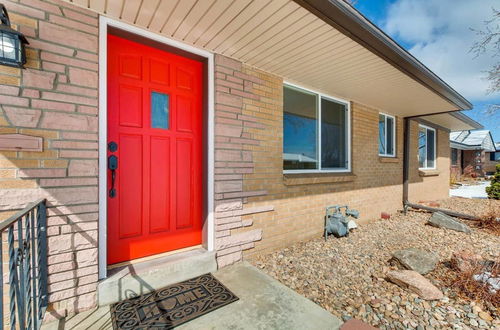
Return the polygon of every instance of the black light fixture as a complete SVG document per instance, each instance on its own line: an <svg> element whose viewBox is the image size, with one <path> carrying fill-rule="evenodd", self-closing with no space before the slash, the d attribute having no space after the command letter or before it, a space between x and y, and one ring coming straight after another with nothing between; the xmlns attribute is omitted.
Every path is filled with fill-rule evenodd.
<svg viewBox="0 0 500 330"><path fill-rule="evenodd" d="M5 65L15 67L22 67L26 62L25 44L28 44L26 37L21 33L11 28L10 21L6 7L2 4L0 4L1 13L0 14L0 65Z"/></svg>

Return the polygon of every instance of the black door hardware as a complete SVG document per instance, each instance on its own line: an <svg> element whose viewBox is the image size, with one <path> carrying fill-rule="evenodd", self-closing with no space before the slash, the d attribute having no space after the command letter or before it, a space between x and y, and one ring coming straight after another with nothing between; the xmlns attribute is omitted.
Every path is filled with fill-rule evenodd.
<svg viewBox="0 0 500 330"><path fill-rule="evenodd" d="M108 158L108 167L111 171L111 187L109 191L109 197L113 199L116 195L115 183L116 175L116 171L118 167L118 160L117 156L111 154Z"/></svg>

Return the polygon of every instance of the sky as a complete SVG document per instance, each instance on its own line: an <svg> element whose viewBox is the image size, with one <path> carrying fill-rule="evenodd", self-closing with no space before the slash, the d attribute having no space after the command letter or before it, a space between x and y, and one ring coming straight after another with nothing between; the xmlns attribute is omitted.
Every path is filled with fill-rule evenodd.
<svg viewBox="0 0 500 330"><path fill-rule="evenodd" d="M490 103L500 104L500 93L492 94L487 93L489 83L484 79L486 75L485 71L492 67L500 58L492 56L492 52L476 57L470 50L475 41L479 38L472 29L484 29L484 22L492 17L492 8L500 9L500 3L496 0L357 0L355 7L363 14L452 87L471 102L474 106L473 110L463 112L468 116L481 123L486 129L490 130L496 142L500 142L500 111L489 115L486 110Z"/></svg>

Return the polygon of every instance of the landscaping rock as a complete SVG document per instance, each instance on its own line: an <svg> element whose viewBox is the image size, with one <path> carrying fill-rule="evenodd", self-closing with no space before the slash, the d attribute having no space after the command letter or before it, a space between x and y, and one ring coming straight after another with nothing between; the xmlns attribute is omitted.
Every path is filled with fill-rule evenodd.
<svg viewBox="0 0 500 330"><path fill-rule="evenodd" d="M451 260L451 266L455 269L461 272L470 272L479 267L483 263L483 259L480 255L468 250L461 250L453 253Z"/></svg>
<svg viewBox="0 0 500 330"><path fill-rule="evenodd" d="M408 288L409 290L414 292L418 295L423 299L428 300L438 300L444 297L443 293L429 281L424 277L415 271L409 270L403 270L399 271L388 271L387 276L388 280L404 288Z"/></svg>
<svg viewBox="0 0 500 330"><path fill-rule="evenodd" d="M449 229L461 232L470 233L470 230L468 226L456 220L452 217L445 214L441 212L434 212L431 218L429 219L428 224L435 227Z"/></svg>
<svg viewBox="0 0 500 330"><path fill-rule="evenodd" d="M436 266L439 260L437 256L433 254L419 249L413 248L408 249L400 250L393 253L393 258L399 262L404 268L418 272L420 274L424 275L432 271Z"/></svg>
<svg viewBox="0 0 500 330"><path fill-rule="evenodd" d="M445 264L439 263L434 271L425 276L441 289L446 296L439 301L427 301L420 298L413 292L387 281L385 277L388 271L397 269L387 263L394 251L415 247L427 251L431 251L439 256L439 260L449 260L453 253L465 249L481 254L487 260L497 260L500 256L498 236L489 231L478 228L469 234L450 230L441 230L425 225L432 213L416 211L410 211L406 215L396 212L392 214L390 219L374 221L361 226L346 238L326 241L321 237L288 245L273 252L252 254L248 258L263 271L340 318L346 322L351 318L358 319L381 329L471 329L468 313L472 312L473 302L457 293L457 289L452 287L441 281L441 275L448 269ZM450 198L439 202L443 208L458 212L479 216L492 209L500 215L500 201L483 199ZM476 319L481 329L500 329L500 318L495 309L487 305L482 307L484 311L489 313L493 320L484 320L476 313ZM429 325L433 318L435 326Z"/></svg>
<svg viewBox="0 0 500 330"><path fill-rule="evenodd" d="M350 319L342 325L340 329L343 330L375 330L378 329L362 321L355 319Z"/></svg>
<svg viewBox="0 0 500 330"><path fill-rule="evenodd" d="M492 321L493 319L491 315L489 313L485 312L481 311L483 312L479 312L479 314L478 314L480 318L486 321Z"/></svg>

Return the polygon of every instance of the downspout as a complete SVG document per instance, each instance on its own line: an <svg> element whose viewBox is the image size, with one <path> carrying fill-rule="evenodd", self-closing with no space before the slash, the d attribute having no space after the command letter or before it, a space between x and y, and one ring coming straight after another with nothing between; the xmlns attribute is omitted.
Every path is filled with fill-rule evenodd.
<svg viewBox="0 0 500 330"><path fill-rule="evenodd" d="M414 206L419 204L413 204L409 203L409 199L408 195L409 185L410 159L410 120L428 116L432 115L434 114L422 114L424 115L409 116L403 118L404 122L403 129L404 129L403 154L403 196L402 200L403 204L403 211L406 216L406 212L407 214L407 209ZM438 114L447 113L452 113L457 111L455 110L451 111L447 111L441 112ZM409 204L414 205L411 206Z"/></svg>
<svg viewBox="0 0 500 330"><path fill-rule="evenodd" d="M404 117L404 126L403 124L404 133L403 167L403 211L406 216L409 201L408 200L409 178L409 167L410 145L410 123L411 117Z"/></svg>

